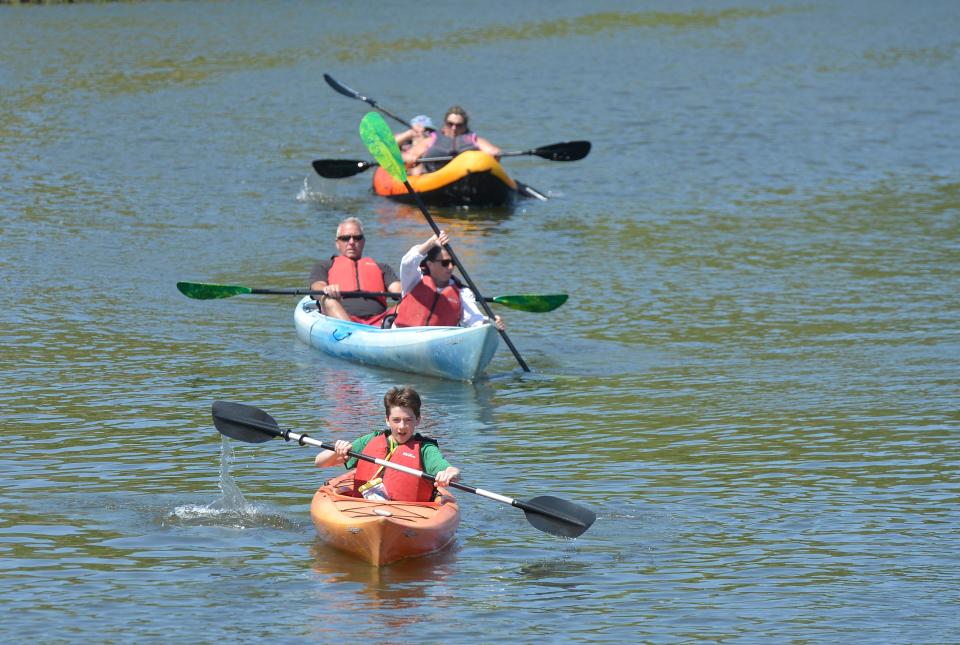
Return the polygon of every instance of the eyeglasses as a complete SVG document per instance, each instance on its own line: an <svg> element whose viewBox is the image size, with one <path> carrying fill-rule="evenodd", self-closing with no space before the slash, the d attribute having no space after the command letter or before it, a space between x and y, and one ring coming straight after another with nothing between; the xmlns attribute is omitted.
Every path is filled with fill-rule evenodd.
<svg viewBox="0 0 960 645"><path fill-rule="evenodd" d="M349 242L351 239L358 242L363 241L365 238L363 234L357 235L340 235L336 238L342 242Z"/></svg>
<svg viewBox="0 0 960 645"><path fill-rule="evenodd" d="M445 125L452 128L465 127L465 122L452 122L448 120L446 122L445 120Z"/></svg>

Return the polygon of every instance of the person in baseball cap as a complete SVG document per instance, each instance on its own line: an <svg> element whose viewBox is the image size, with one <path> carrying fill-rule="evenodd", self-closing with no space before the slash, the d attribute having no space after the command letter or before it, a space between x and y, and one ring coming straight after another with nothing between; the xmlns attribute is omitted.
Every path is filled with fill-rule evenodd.
<svg viewBox="0 0 960 645"><path fill-rule="evenodd" d="M401 150L405 150L422 139L429 137L435 129L432 121L430 117L425 115L417 115L411 119L411 128L395 135L395 139Z"/></svg>

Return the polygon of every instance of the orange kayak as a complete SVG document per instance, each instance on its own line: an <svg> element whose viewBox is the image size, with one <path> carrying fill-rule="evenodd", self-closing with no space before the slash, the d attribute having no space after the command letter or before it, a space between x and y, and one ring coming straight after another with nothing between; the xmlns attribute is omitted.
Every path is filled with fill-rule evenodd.
<svg viewBox="0 0 960 645"><path fill-rule="evenodd" d="M496 159L482 151L468 151L460 154L437 171L420 175L412 175L408 177L411 187L418 193L426 204L434 206L510 206L520 194L517 183L509 177ZM409 193L405 185L394 178L382 167L378 167L373 176L373 187L376 194L406 203L414 203L415 199Z"/></svg>
<svg viewBox="0 0 960 645"><path fill-rule="evenodd" d="M415 502L375 501L349 496L353 487L353 470L330 480L315 493L311 506L311 516L320 538L329 545L352 554L376 566L384 565L403 559L422 556L438 551L453 542L459 522L459 507L454 497L442 488L436 502Z"/></svg>

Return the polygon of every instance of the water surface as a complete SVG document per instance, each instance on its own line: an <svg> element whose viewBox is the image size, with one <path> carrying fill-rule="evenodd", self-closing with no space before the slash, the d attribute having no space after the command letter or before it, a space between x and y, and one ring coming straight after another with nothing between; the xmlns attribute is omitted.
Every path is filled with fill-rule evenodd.
<svg viewBox="0 0 960 645"><path fill-rule="evenodd" d="M0 492L0 604L5 628L37 642L269 639L284 642L718 642L940 643L958 641L958 361L960 354L960 195L958 139L960 12L952 2L577 2L515 4L497 1L475 5L207 2L0 7L0 267L7 304L0 312L5 487ZM296 341L290 298L261 296L202 302L187 300L174 287L178 280L299 288L315 259L333 253L333 227L348 214L366 222L369 255L392 262L430 233L418 211L371 196L369 174L333 181L312 174L313 158L369 159L356 132L367 105L336 94L321 79L325 71L406 118L464 104L476 130L508 151L585 138L595 147L584 161L565 164L525 156L505 160L506 171L551 197L513 210L435 211L473 277L488 295L563 291L571 300L553 316L504 310L511 338L536 373L524 376L502 346L482 383L454 383L360 367L325 357ZM581 539L565 541L536 531L518 510L463 493L463 522L455 547L435 558L374 570L316 542L307 503L325 474L312 468L312 451L287 444L222 445L209 416L213 399L260 405L285 426L326 439L349 438L378 425L383 391L401 382L416 385L426 401L424 424L471 484L523 499L549 493L593 507L599 520Z"/></svg>

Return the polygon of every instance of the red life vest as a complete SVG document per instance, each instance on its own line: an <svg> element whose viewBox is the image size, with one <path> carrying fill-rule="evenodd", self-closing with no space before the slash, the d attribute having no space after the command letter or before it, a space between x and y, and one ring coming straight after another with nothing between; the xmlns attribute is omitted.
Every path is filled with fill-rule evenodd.
<svg viewBox="0 0 960 645"><path fill-rule="evenodd" d="M434 281L430 275L424 275L419 283L409 292L404 296L397 308L397 317L394 323L394 327L431 326L458 326L461 318L461 299L459 286L454 283L449 284L438 292Z"/></svg>
<svg viewBox="0 0 960 645"><path fill-rule="evenodd" d="M355 261L343 256L339 255L332 258L332 264L327 277L327 284L336 284L340 286L342 291L355 291L359 290L375 292L382 292L386 291L383 272L372 258L363 257ZM386 299L382 297L375 298L385 309L387 305Z"/></svg>
<svg viewBox="0 0 960 645"><path fill-rule="evenodd" d="M400 471L364 461L358 461L354 476L354 493L360 497L359 487L376 476L381 476L390 500L401 501L432 501L434 497L434 486L433 482ZM375 436L363 449L362 454L419 470L423 470L421 448L424 443L437 443L432 439L416 433L407 443L398 445L388 459L389 433L385 432Z"/></svg>

